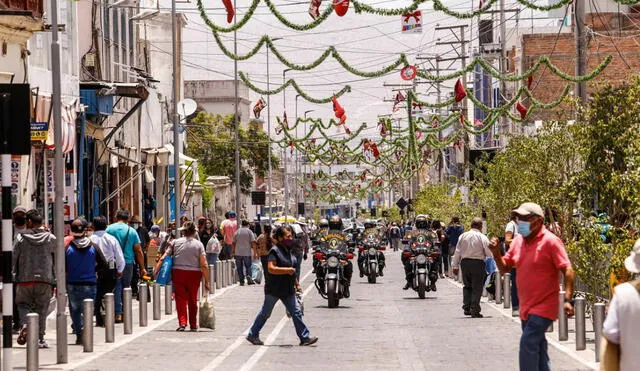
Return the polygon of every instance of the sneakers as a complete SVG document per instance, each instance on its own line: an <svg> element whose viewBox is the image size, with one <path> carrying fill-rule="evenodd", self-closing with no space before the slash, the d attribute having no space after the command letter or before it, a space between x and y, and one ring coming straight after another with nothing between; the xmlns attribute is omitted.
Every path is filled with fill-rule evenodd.
<svg viewBox="0 0 640 371"><path fill-rule="evenodd" d="M49 348L49 344L43 339L41 340L39 340L39 348L43 349L47 349Z"/></svg>
<svg viewBox="0 0 640 371"><path fill-rule="evenodd" d="M318 338L316 337L312 337L301 341L299 345L302 346L309 346L315 344L318 340Z"/></svg>
<svg viewBox="0 0 640 371"><path fill-rule="evenodd" d="M362 278L364 277L364 273L361 269L359 273L361 279Z"/></svg>
<svg viewBox="0 0 640 371"><path fill-rule="evenodd" d="M19 345L23 345L26 344L28 329L26 325L20 329L17 340L17 344Z"/></svg>
<svg viewBox="0 0 640 371"><path fill-rule="evenodd" d="M480 313L473 313L472 315L471 313L471 318L483 318L483 315Z"/></svg>
<svg viewBox="0 0 640 371"><path fill-rule="evenodd" d="M519 308L514 308L512 311L512 317L519 317Z"/></svg>
<svg viewBox="0 0 640 371"><path fill-rule="evenodd" d="M430 290L435 292L436 290L437 292L437 288L435 282L430 285Z"/></svg>
<svg viewBox="0 0 640 371"><path fill-rule="evenodd" d="M123 323L123 318L122 314L116 314L115 317L115 323L120 324L118 323Z"/></svg>
<svg viewBox="0 0 640 371"><path fill-rule="evenodd" d="M255 283L252 278L248 277L247 278L247 284L250 285L254 285Z"/></svg>
<svg viewBox="0 0 640 371"><path fill-rule="evenodd" d="M75 345L83 345L82 338L80 337L76 337Z"/></svg>
<svg viewBox="0 0 640 371"><path fill-rule="evenodd" d="M186 326L182 325L180 326L175 330L178 332L184 332L186 328Z"/></svg>
<svg viewBox="0 0 640 371"><path fill-rule="evenodd" d="M383 277L384 275L382 268L381 270L380 268L378 273L380 277Z"/></svg>
<svg viewBox="0 0 640 371"><path fill-rule="evenodd" d="M258 346L264 345L264 343L258 338L260 337L247 336L246 339L248 341L252 344Z"/></svg>

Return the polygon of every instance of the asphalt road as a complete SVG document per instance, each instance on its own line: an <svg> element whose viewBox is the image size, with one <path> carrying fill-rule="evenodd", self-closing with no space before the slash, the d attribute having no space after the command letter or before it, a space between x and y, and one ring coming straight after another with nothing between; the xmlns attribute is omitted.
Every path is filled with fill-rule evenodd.
<svg viewBox="0 0 640 371"><path fill-rule="evenodd" d="M385 276L378 279L378 284L369 284L355 273L353 279L350 299L342 299L338 308L330 309L312 285L314 275L309 274L311 264L307 260L303 269L305 320L313 336L319 337L319 343L310 347L300 347L292 322L285 315L283 306L278 304L260 335L266 346L256 347L243 340L263 300L263 286L236 287L226 292L215 301L217 321L216 331L202 330L196 333L176 333L174 320L165 324L135 341L124 345L79 368L83 370L272 370L318 370L337 369L342 370L516 370L520 327L487 304L483 304L484 319L473 319L463 315L461 307L461 289L448 280L439 280L437 293L429 292L425 300L419 300L415 291L403 291L404 277L399 252L388 255ZM554 348L549 347L553 370L585 370L589 368Z"/></svg>

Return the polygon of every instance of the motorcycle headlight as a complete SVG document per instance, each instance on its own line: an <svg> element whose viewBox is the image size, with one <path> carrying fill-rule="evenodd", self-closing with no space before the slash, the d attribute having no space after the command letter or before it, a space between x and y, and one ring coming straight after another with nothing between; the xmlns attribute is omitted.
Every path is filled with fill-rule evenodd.
<svg viewBox="0 0 640 371"><path fill-rule="evenodd" d="M373 248L369 248L368 251L368 253L371 255L375 255L377 254L377 250L376 249L372 247Z"/></svg>
<svg viewBox="0 0 640 371"><path fill-rule="evenodd" d="M339 260L337 257L333 256L331 256L327 261L327 265L332 268L334 268L338 266L339 264Z"/></svg>
<svg viewBox="0 0 640 371"><path fill-rule="evenodd" d="M416 262L419 264L425 264L427 260L427 259L426 255L421 254L416 257Z"/></svg>

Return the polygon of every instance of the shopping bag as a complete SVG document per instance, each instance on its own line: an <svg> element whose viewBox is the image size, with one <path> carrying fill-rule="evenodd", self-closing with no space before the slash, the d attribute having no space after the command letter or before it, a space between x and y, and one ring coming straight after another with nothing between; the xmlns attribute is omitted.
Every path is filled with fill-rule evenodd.
<svg viewBox="0 0 640 371"><path fill-rule="evenodd" d="M604 336L601 336L600 351L600 371L619 371L620 357L620 346L607 340Z"/></svg>
<svg viewBox="0 0 640 371"><path fill-rule="evenodd" d="M261 262L259 261L254 261L252 264L252 279L255 283L260 284L262 280L263 276L263 272Z"/></svg>
<svg viewBox="0 0 640 371"><path fill-rule="evenodd" d="M156 279L156 283L160 285L166 285L171 281L172 261L172 256L166 256L164 259L159 272L158 273Z"/></svg>
<svg viewBox="0 0 640 371"><path fill-rule="evenodd" d="M215 313L213 303L209 301L207 295L200 301L199 308L199 328L208 328L214 330L215 328Z"/></svg>

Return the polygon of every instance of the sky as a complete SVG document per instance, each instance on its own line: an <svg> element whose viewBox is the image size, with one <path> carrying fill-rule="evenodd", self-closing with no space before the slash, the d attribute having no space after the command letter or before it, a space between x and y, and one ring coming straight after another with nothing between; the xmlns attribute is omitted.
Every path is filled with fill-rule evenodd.
<svg viewBox="0 0 640 371"><path fill-rule="evenodd" d="M268 35L272 38L282 38L274 42L288 60L298 64L305 64L316 59L328 46L334 46L349 64L361 70L377 70L397 59L400 53L405 53L410 63L425 67L427 62L417 58L432 57L438 53L446 57L456 55L451 45L437 46L436 41L455 41L455 36L448 30L435 31L435 26L468 25L466 39L472 39L471 48L477 47L477 20L460 20L432 9L432 3L426 2L420 6L423 16L423 31L419 34L402 34L400 16L379 16L368 14L356 14L352 5L344 17L333 14L317 28L303 32L290 29L273 16L265 4L261 3L250 21L237 32L238 54L243 54L252 49L262 35ZM392 99L396 93L387 84L409 84L401 78L398 70L379 78L365 79L345 71L334 59L329 59L312 71L288 71L286 77L295 79L304 91L314 97L328 97L348 85L353 89L339 99L347 114L347 126L353 130L365 121L368 125L364 135L378 136L376 126L379 115L391 115L393 103L383 101ZM233 60L222 54L211 33L198 13L196 0L177 4L178 9L186 15L188 22L183 37L183 68L185 80L210 79L232 79L234 71ZM267 81L266 46L252 59L238 62L238 70L246 73L254 84L265 90ZM289 0L274 0L276 7L289 21L300 24L311 22L307 1ZM327 120L333 116L332 105L310 103L300 97L297 101L298 116L302 118L304 111L310 111L307 116ZM203 0L207 15L216 24L227 27L226 14L221 0ZM270 68L269 79L272 90L281 85L284 66L270 52ZM282 94L271 96L271 124L273 134L275 126L275 116L282 116L284 109ZM469 11L479 5L475 0L443 0L444 4L457 11ZM383 8L405 7L412 3L408 0L368 0L367 4ZM291 121L295 116L296 91L288 87L286 94L287 115ZM514 13L507 13L507 26L512 34L517 26L524 24L525 13L521 13L519 23ZM238 0L236 11L239 20L243 16L251 0ZM233 33L222 34L227 49L233 50ZM416 86L420 95L433 88L427 83ZM506 9L516 9L516 2L507 0ZM444 83L443 93L452 87L455 81ZM156 45L152 47L170 51L171 45ZM325 10L330 0L323 0L319 11ZM537 24L554 24L548 19L540 19ZM254 93L249 97L254 103L260 96ZM435 95L431 94L421 98L435 101ZM460 64L456 62L451 68L459 70ZM265 108L263 119L268 115ZM402 110L395 115L404 115ZM534 16L544 18L546 14Z"/></svg>

